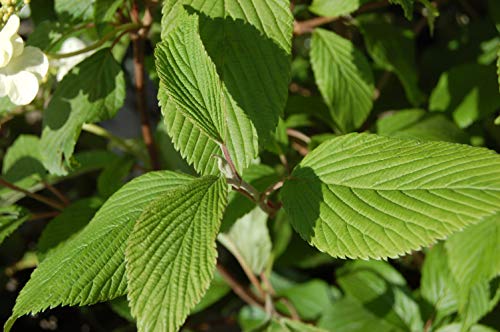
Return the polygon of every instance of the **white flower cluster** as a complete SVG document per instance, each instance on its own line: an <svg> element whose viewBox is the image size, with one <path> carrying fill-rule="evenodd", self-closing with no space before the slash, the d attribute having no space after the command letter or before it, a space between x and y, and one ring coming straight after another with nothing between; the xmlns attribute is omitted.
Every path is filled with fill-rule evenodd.
<svg viewBox="0 0 500 332"><path fill-rule="evenodd" d="M12 103L19 105L26 105L32 102L38 93L40 83L48 72L49 64L47 57L40 49L30 46L24 47L24 43L18 32L20 25L20 18L16 15L11 15L6 23L0 32L0 97L8 96Z"/></svg>

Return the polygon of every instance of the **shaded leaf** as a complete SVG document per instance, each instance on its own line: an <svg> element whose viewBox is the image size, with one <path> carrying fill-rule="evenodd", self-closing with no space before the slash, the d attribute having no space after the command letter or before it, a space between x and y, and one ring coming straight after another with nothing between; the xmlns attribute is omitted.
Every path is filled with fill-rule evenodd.
<svg viewBox="0 0 500 332"><path fill-rule="evenodd" d="M25 222L29 219L30 216L29 211L19 206L12 205L7 207L0 207L0 244L10 235Z"/></svg>

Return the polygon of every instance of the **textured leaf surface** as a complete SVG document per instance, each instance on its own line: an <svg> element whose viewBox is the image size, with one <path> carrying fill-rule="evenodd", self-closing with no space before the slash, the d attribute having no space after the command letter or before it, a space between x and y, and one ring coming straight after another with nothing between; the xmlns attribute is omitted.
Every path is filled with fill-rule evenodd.
<svg viewBox="0 0 500 332"><path fill-rule="evenodd" d="M329 107L332 118L342 131L349 132L361 126L368 116L372 108L374 91L373 75L370 66L362 53L348 40L343 38L332 32L321 29L315 29L312 40L311 51L311 61L316 81L325 102Z"/></svg>
<svg viewBox="0 0 500 332"><path fill-rule="evenodd" d="M198 33L198 16L180 12L183 16L178 26L169 33L164 41L157 45L156 51L157 67L160 80L160 100L167 99L161 94L167 94L178 110L209 138L219 144L226 144L239 171L248 166L258 151L256 130L252 123L244 112L236 103L219 77L214 64L208 56Z"/></svg>
<svg viewBox="0 0 500 332"><path fill-rule="evenodd" d="M7 207L0 207L0 244L29 218L29 211L19 206L12 205Z"/></svg>
<svg viewBox="0 0 500 332"><path fill-rule="evenodd" d="M56 217L49 222L41 234L37 244L37 254L45 255L50 250L71 237L87 225L102 204L101 199L93 197L91 198L79 200L68 206Z"/></svg>
<svg viewBox="0 0 500 332"><path fill-rule="evenodd" d="M414 107L422 103L423 95L418 85L418 79L416 69L414 34L410 31L396 26L392 23L386 22L378 15L363 15L356 18L365 40L365 44L368 52L377 65L388 71L394 72L401 82L405 90L408 99Z"/></svg>
<svg viewBox="0 0 500 332"><path fill-rule="evenodd" d="M500 156L490 150L443 142L423 142L388 138L367 134L350 134L333 139L324 143L308 155L294 171L291 180L285 183L282 194L284 206L296 231L307 241L321 250L335 257L366 258L394 257L431 244L468 225L477 223L497 213L500 205Z"/></svg>
<svg viewBox="0 0 500 332"><path fill-rule="evenodd" d="M264 35L271 39L284 50L290 51L293 26L293 17L289 8L289 2L285 0L250 0L246 1L236 0L168 0L164 2L162 26L168 27L175 18L174 6L187 5L212 18L224 18L229 17L235 20L241 20L246 22L254 27ZM164 30L163 38L167 31Z"/></svg>
<svg viewBox="0 0 500 332"><path fill-rule="evenodd" d="M268 263L271 253L272 245L267 225L267 217L269 216L258 207L256 207L250 212L235 222L227 234L221 233L218 237L219 242L223 244L235 257L240 257L245 261L247 266L257 275L261 274Z"/></svg>
<svg viewBox="0 0 500 332"><path fill-rule="evenodd" d="M217 253L215 242L225 206L227 202L227 186L224 179L211 176L194 180L188 184L168 192L148 207L137 222L129 239L126 252L127 260L128 297L130 301L133 315L137 318L138 331L177 331L193 308L202 298L209 286L214 274Z"/></svg>
<svg viewBox="0 0 500 332"><path fill-rule="evenodd" d="M442 74L436 86L431 95L429 103L429 110L434 111L452 113L455 121L459 127L464 128L468 127L474 122L489 116L497 110L500 106L500 100L498 88L497 78L495 74L494 66L487 66L476 64L466 64L454 68Z"/></svg>
<svg viewBox="0 0 500 332"><path fill-rule="evenodd" d="M433 141L442 141L458 143L468 143L469 139L467 134L445 116L440 114L430 114L422 110L415 109L411 110L404 110L398 111L391 115L382 118L377 121L377 133L381 135L403 138L417 139Z"/></svg>
<svg viewBox="0 0 500 332"><path fill-rule="evenodd" d="M315 14L321 16L334 17L346 15L351 13L357 10L360 6L374 0L314 0L310 6L309 5L309 10Z"/></svg>
<svg viewBox="0 0 500 332"><path fill-rule="evenodd" d="M84 123L96 122L111 118L123 104L125 95L125 79L120 66L107 48L94 54L82 62L60 82L47 108L43 114L43 130L41 140L41 153L43 157L43 163L49 172L59 175L65 175L71 167L71 159L78 136Z"/></svg>
<svg viewBox="0 0 500 332"><path fill-rule="evenodd" d="M168 190L192 181L192 177L166 171L148 173L131 181L112 196L103 206L88 225L70 241L52 251L33 273L17 299L12 316L5 326L7 332L17 318L28 313L35 313L61 305L86 305L115 298L126 293L125 260L125 251L126 241L136 221L146 206Z"/></svg>

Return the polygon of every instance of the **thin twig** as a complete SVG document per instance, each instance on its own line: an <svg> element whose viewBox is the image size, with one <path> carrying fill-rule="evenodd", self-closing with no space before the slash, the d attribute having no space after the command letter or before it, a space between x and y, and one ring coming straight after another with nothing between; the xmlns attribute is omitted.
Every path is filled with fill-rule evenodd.
<svg viewBox="0 0 500 332"><path fill-rule="evenodd" d="M320 16L322 17L317 17L304 21L298 22L300 21L295 21L294 24L293 31L294 35L300 35L308 33L311 33L314 29L315 28L322 25L330 23L338 19L338 17L326 17Z"/></svg>
<svg viewBox="0 0 500 332"><path fill-rule="evenodd" d="M31 221L35 221L49 218L53 218L59 215L61 213L58 211L53 211L49 212L44 212L33 214L30 216L29 220Z"/></svg>
<svg viewBox="0 0 500 332"><path fill-rule="evenodd" d="M243 301L252 306L260 307L260 308L264 309L264 303L260 300L252 293L250 289L242 285L227 271L225 267L218 263L217 264L217 269L220 274L231 288L235 294L239 296Z"/></svg>
<svg viewBox="0 0 500 332"><path fill-rule="evenodd" d="M298 140L306 144L307 145L311 142L311 138L303 133L297 130L291 128L287 128L286 132L288 136L289 136Z"/></svg>
<svg viewBox="0 0 500 332"><path fill-rule="evenodd" d="M45 187L50 191L66 206L70 204L70 200L59 190L49 183L46 181L44 180L42 181Z"/></svg>
<svg viewBox="0 0 500 332"><path fill-rule="evenodd" d="M63 210L64 206L59 203L41 195L34 193L32 193L9 182L2 178L0 178L0 185L4 186L15 191L17 191L24 194L29 197L47 205L54 208L58 210Z"/></svg>
<svg viewBox="0 0 500 332"><path fill-rule="evenodd" d="M133 50L133 56L136 98L136 106L140 116L142 137L147 148L153 169L160 169L159 160L152 132L153 132L147 110L146 94L144 81L145 73L144 61L145 59L145 41L144 36L146 35L152 20L151 13L147 9L143 20L145 21L140 25L144 27L138 32L133 32L131 35ZM131 14L133 20L138 22L138 8L137 3L134 2L133 8Z"/></svg>

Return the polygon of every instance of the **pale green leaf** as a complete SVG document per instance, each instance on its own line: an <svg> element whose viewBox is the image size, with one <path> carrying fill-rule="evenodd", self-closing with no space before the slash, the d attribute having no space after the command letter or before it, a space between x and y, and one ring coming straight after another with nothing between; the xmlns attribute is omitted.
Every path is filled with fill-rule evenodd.
<svg viewBox="0 0 500 332"><path fill-rule="evenodd" d="M94 8L95 16L96 23L109 22L113 20L117 11L125 2L125 0L95 0L93 4Z"/></svg>
<svg viewBox="0 0 500 332"><path fill-rule="evenodd" d="M413 32L394 25L395 24L387 22L379 15L366 14L356 18L360 29L364 37L367 50L377 65L386 70L394 73L400 80L405 90L407 98L413 106L420 105L423 99L423 95L418 85L418 80L416 68L415 51L415 40Z"/></svg>
<svg viewBox="0 0 500 332"><path fill-rule="evenodd" d="M438 332L462 332L463 330L463 325L460 323L454 323L441 327L435 331ZM474 325L470 328L469 332L497 332L497 330L487 326L476 324L478 325Z"/></svg>
<svg viewBox="0 0 500 332"><path fill-rule="evenodd" d="M469 290L475 284L484 280L488 280L497 275L500 275L500 244L500 211L481 222L466 228L465 230L450 237L446 242L446 246L450 269L454 278L460 286L459 291L462 296L468 296Z"/></svg>
<svg viewBox="0 0 500 332"><path fill-rule="evenodd" d="M207 291L201 300L196 306L192 309L190 314L194 314L202 311L216 303L218 301L230 292L231 290L230 286L226 283L222 276L216 271L213 279Z"/></svg>
<svg viewBox="0 0 500 332"><path fill-rule="evenodd" d="M109 300L126 294L127 283L125 275L125 252L126 242L132 230L137 219L147 205L171 189L184 185L192 181L192 177L166 171L148 173L131 181L114 194L102 207L87 226L73 238L51 252L32 274L30 279L19 295L11 317L4 327L8 332L17 318L26 314L39 312L43 310L61 305L86 305Z"/></svg>
<svg viewBox="0 0 500 332"><path fill-rule="evenodd" d="M251 270L257 275L263 272L269 261L271 253L272 245L267 225L267 219L268 215L257 206L249 213L245 215L233 224L229 232L219 234L218 241L236 257L240 257Z"/></svg>
<svg viewBox="0 0 500 332"><path fill-rule="evenodd" d="M451 274L446 251L443 244L439 243L433 247L426 255L422 270L422 274L420 291L422 297L428 304L432 306L432 314L435 321L458 310L457 296L455 294L457 285Z"/></svg>
<svg viewBox="0 0 500 332"><path fill-rule="evenodd" d="M400 5L404 12L405 17L409 20L412 20L413 16L413 14L414 0L389 0L390 3Z"/></svg>
<svg viewBox="0 0 500 332"><path fill-rule="evenodd" d="M357 10L360 6L374 0L313 0L312 4L309 6L309 10L315 14L320 16L333 17L342 16L347 15Z"/></svg>
<svg viewBox="0 0 500 332"><path fill-rule="evenodd" d="M454 68L442 74L436 86L431 95L429 103L429 110L435 111L452 113L455 121L459 127L464 128L468 127L474 122L489 116L497 110L500 106L500 100L498 88L498 80L495 74L494 66L487 66L476 64L466 64Z"/></svg>
<svg viewBox="0 0 500 332"><path fill-rule="evenodd" d="M469 225L477 223L497 213L500 208L500 156L490 150L443 142L424 142L394 139L367 134L350 134L327 141L306 156L293 172L290 180L286 182L282 192L284 206L295 229L306 241L334 257L371 258L395 257L431 244Z"/></svg>
<svg viewBox="0 0 500 332"><path fill-rule="evenodd" d="M350 297L346 297L334 303L326 310L318 323L318 326L332 332L342 331L343 332L371 332L375 331L380 332L404 332L408 330L393 325L366 309L366 306L362 303Z"/></svg>
<svg viewBox="0 0 500 332"><path fill-rule="evenodd" d="M445 116L440 114L428 113L423 110L415 109L410 110L404 110L396 111L392 114L385 116L377 121L376 125L378 134L385 136L390 136L402 138L417 139L433 141L442 141L458 143L468 143L469 139L467 134Z"/></svg>
<svg viewBox="0 0 500 332"><path fill-rule="evenodd" d="M128 241L126 254L127 260L128 297L131 305L133 315L137 320L138 331L177 331L183 323L190 312L202 298L209 286L214 274L217 253L215 243L227 197L227 185L224 179L212 176L208 176L193 181L186 185L167 192L148 207L138 220Z"/></svg>
<svg viewBox="0 0 500 332"><path fill-rule="evenodd" d="M484 280L473 284L468 295L460 299L459 308L459 315L464 326L463 330L467 331L469 327L475 324L496 306L500 299L500 276L496 277L490 281Z"/></svg>
<svg viewBox="0 0 500 332"><path fill-rule="evenodd" d="M37 244L37 253L42 256L45 256L49 250L69 239L75 234L86 226L95 214L102 204L101 199L94 197L90 198L77 201L68 206L56 217L49 222L41 234Z"/></svg>
<svg viewBox="0 0 500 332"><path fill-rule="evenodd" d="M331 117L342 132L348 132L358 128L363 124L372 109L374 92L373 75L369 64L363 54L348 40L332 32L321 29L315 29L312 40L311 51L311 60L316 82L324 99L330 110Z"/></svg>
<svg viewBox="0 0 500 332"><path fill-rule="evenodd" d="M214 64L208 56L198 33L198 16L181 12L184 17L180 20L179 25L168 34L164 41L158 44L155 52L157 68L160 80L160 100L165 101L167 97L161 95L167 95L175 105L178 112L182 113L198 129L219 145L226 145L237 168L240 173L257 156L258 150L256 129L245 113L237 104L221 81Z"/></svg>
<svg viewBox="0 0 500 332"><path fill-rule="evenodd" d="M412 331L423 331L423 326L418 305L412 297L410 291L406 286L406 282L402 275L386 262L378 261L356 261L348 264L340 269L337 273L337 281L346 295L353 298L362 303L366 310L397 329Z"/></svg>
<svg viewBox="0 0 500 332"><path fill-rule="evenodd" d="M41 151L44 165L52 174L65 175L71 167L71 158L73 154L74 148L83 124L105 120L111 118L123 104L125 96L125 82L124 75L119 64L117 63L108 49L104 49L89 57L72 70L59 84L47 108L43 113L43 130L41 140Z"/></svg>
<svg viewBox="0 0 500 332"><path fill-rule="evenodd" d="M76 1L72 0L54 0L54 7L56 12L61 20L76 21L84 21L91 20L94 14L94 0L80 0Z"/></svg>
<svg viewBox="0 0 500 332"><path fill-rule="evenodd" d="M0 207L0 244L19 227L30 217L29 212L25 209L19 206L12 205L7 207Z"/></svg>
<svg viewBox="0 0 500 332"><path fill-rule="evenodd" d="M313 321L318 319L324 311L330 307L335 300L335 296L334 292L328 284L322 280L318 279L313 279L309 281L301 284L298 284L280 291L277 291L277 295L288 299L297 311L297 312L302 319L308 321Z"/></svg>

